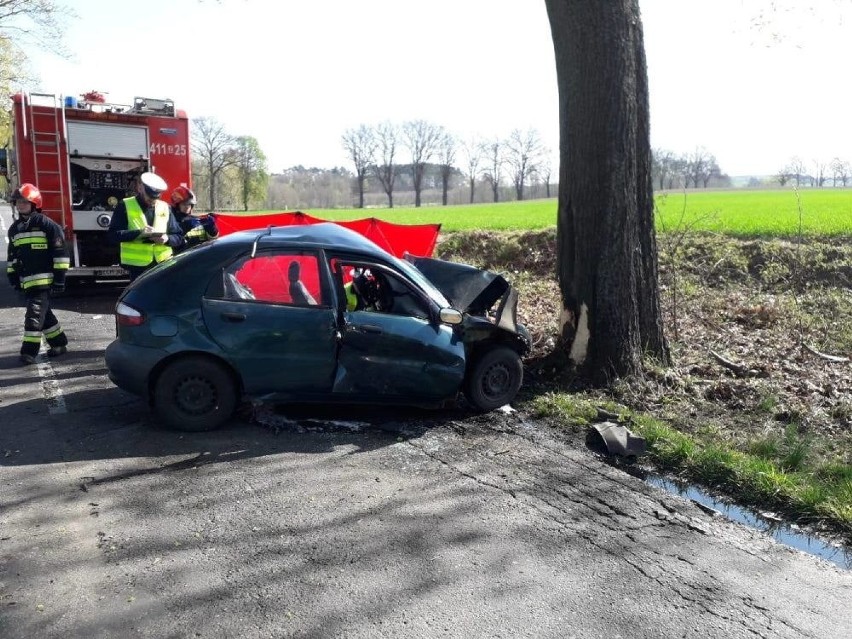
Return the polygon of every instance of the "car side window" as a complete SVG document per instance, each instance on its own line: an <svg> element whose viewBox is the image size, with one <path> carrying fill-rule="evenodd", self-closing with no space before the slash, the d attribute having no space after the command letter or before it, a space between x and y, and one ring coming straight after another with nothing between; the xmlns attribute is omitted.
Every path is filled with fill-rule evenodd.
<svg viewBox="0 0 852 639"><path fill-rule="evenodd" d="M304 306L327 305L322 289L317 255L286 252L274 253L263 253L240 260L224 271L223 285L225 299L239 299Z"/></svg>
<svg viewBox="0 0 852 639"><path fill-rule="evenodd" d="M332 259L331 269L338 279L343 289L347 310L374 312L429 319L430 315L426 303L406 282L384 269L363 264L349 264L345 261Z"/></svg>

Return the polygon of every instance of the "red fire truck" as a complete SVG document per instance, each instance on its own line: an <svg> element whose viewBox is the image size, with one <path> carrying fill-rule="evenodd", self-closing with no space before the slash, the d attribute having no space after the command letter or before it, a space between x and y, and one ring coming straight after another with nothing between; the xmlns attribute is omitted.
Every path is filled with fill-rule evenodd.
<svg viewBox="0 0 852 639"><path fill-rule="evenodd" d="M22 183L31 182L38 186L44 198L43 212L63 227L72 252L70 276L94 281L125 278L127 273L119 266L118 247L105 241L114 206L122 199L135 193L136 180L142 172L152 171L164 178L170 190L180 184L191 188L191 173L189 125L186 113L175 108L173 100L136 97L132 105L109 104L101 93L91 92L78 98L42 93L18 93L12 96L12 136L8 173L10 192Z"/></svg>

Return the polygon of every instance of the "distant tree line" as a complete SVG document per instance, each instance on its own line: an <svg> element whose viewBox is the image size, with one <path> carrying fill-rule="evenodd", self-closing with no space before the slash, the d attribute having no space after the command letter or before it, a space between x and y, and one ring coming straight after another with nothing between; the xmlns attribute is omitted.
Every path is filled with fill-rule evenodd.
<svg viewBox="0 0 852 639"><path fill-rule="evenodd" d="M665 149L658 148L652 150L652 177L655 189L660 190L719 187L727 187L731 185L730 177L722 172L714 155L703 147L697 147L694 151L687 153L678 153Z"/></svg>
<svg viewBox="0 0 852 639"><path fill-rule="evenodd" d="M464 183L469 204L477 201L477 187L487 186L491 201L496 202L507 198L507 185L510 189L509 199L525 200L532 188L540 198L538 185L544 184L544 197L551 197L551 181L552 165L538 131L532 128L525 131L514 129L507 138L482 139L475 137L464 141L442 126L423 120L410 120L401 124L386 121L373 125L363 124L344 132L341 138L342 145L352 162L353 204L360 209L369 205L369 194L382 191L388 208L394 208L396 193L413 193L413 206L420 207L424 201L424 193L440 194L439 201L443 205L450 203L452 191Z"/></svg>
<svg viewBox="0 0 852 639"><path fill-rule="evenodd" d="M832 187L846 187L852 178L852 163L835 156L830 162L814 160L809 167L807 163L798 156L794 156L774 177L775 181L782 187L790 184L799 187L814 187L821 188L827 186L830 179Z"/></svg>
<svg viewBox="0 0 852 639"><path fill-rule="evenodd" d="M442 127L421 119L398 124L386 121L375 125L362 125L344 132L340 140L352 163L351 167L324 168L297 166L269 175L265 155L254 137L231 135L216 119L203 117L193 119L193 183L201 207L214 210L360 208L459 204L555 197L558 179L553 179L550 154L536 129L514 130L505 138L459 138ZM714 154L704 147L685 154L661 148L652 149L652 178L654 190L731 187L731 178L721 170ZM836 158L829 162L814 161L810 164L795 156L775 175L768 178L753 177L747 186L848 187L852 181L852 163Z"/></svg>

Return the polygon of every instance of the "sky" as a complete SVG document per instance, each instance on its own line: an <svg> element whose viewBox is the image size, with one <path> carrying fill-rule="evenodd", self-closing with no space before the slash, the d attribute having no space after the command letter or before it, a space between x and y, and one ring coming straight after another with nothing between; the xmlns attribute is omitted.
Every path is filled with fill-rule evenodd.
<svg viewBox="0 0 852 639"><path fill-rule="evenodd" d="M558 141L557 89L552 41L544 0L431 0L427 3L398 0L151 0L135 3L108 0L68 0L77 17L67 21L65 43L72 57L67 60L50 53L28 50L42 92L70 95L99 90L112 102L129 104L135 96L171 99L191 117L214 117L232 134L256 137L274 173L295 165L352 168L340 140L346 130L361 125L422 119L441 125L463 139L505 137L514 129L536 129L555 157ZM852 160L851 85L847 70L852 59L852 0L640 0L645 37L650 93L652 147L686 154L702 146L715 155L722 171L732 176L775 174L796 155L808 165L837 158Z"/></svg>

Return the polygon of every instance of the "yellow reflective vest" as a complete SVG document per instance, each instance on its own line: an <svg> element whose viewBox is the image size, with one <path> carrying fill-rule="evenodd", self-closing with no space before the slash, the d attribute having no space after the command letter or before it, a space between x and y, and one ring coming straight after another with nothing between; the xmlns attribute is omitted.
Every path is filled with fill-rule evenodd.
<svg viewBox="0 0 852 639"><path fill-rule="evenodd" d="M138 267L145 267L154 262L158 263L169 259L174 254L171 246L150 243L140 236L131 241L121 242L120 247L120 260L122 265ZM123 199L126 209L128 226L128 230L143 230L147 224L144 212L135 197ZM156 233L167 234L170 211L168 204L157 199L154 203L154 219L151 225Z"/></svg>

